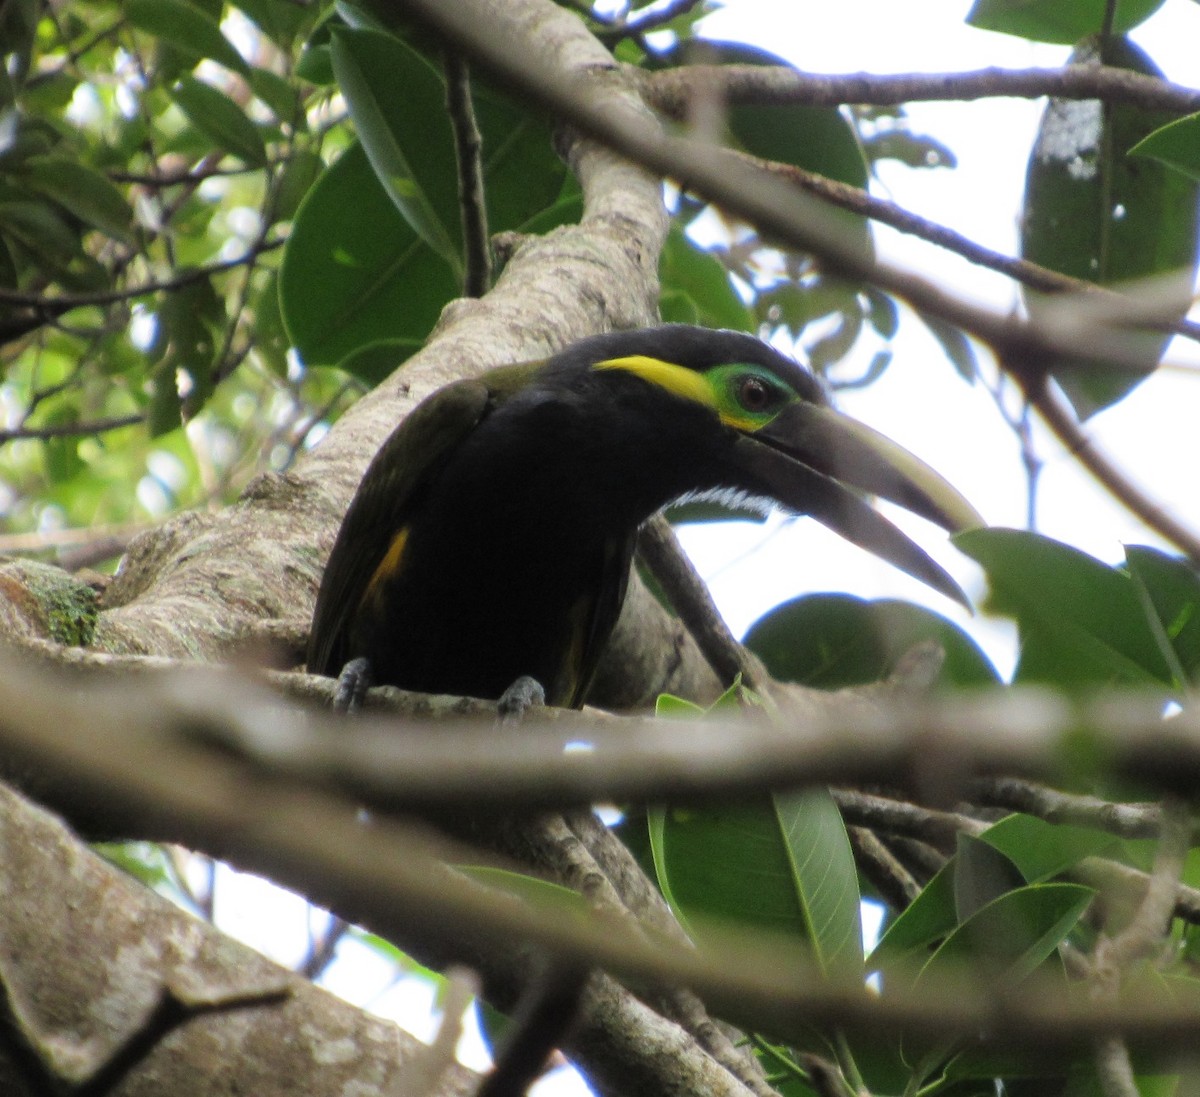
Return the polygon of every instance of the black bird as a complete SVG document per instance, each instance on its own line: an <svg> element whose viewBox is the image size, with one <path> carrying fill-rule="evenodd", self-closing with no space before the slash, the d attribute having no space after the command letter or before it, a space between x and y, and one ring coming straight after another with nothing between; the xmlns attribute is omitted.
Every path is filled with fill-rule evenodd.
<svg viewBox="0 0 1200 1097"><path fill-rule="evenodd" d="M845 484L888 499L953 531L982 524L971 506L930 468L893 442L831 409L812 374L752 336L680 324L585 338L545 361L513 365L446 386L427 399L394 431L369 466L339 531L318 595L308 650L309 672L336 675L351 661L367 660L370 681L420 691L497 698L522 675L538 680L551 704L581 706L624 598L638 526L661 507L686 494L718 491L777 503L796 514L806 514L965 605L965 595L939 565Z"/></svg>

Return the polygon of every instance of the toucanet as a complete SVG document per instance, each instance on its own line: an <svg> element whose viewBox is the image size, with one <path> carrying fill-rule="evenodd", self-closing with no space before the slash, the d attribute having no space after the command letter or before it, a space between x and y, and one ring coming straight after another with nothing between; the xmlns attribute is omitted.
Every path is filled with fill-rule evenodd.
<svg viewBox="0 0 1200 1097"><path fill-rule="evenodd" d="M922 461L880 434L832 409L818 380L807 370L751 335L684 325L666 325L585 338L543 361L506 366L444 387L420 404L391 435L369 466L341 526L320 586L308 649L309 671L336 676L351 662L373 682L421 691L497 699L522 675L537 679L551 704L582 705L624 599L638 526L665 505L688 494L718 493L771 503L819 522L943 593L966 603L958 584L923 550L863 498L879 495L954 532L983 523L965 499Z"/></svg>

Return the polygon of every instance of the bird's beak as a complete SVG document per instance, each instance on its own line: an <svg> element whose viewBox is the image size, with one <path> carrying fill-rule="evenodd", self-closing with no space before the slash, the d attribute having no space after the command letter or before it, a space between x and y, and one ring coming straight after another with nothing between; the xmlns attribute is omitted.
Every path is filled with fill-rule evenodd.
<svg viewBox="0 0 1200 1097"><path fill-rule="evenodd" d="M969 608L968 598L950 575L914 542L851 489L878 495L953 532L984 525L982 518L959 492L919 458L870 428L827 407L804 402L791 405L765 427L737 439L738 465L763 493L796 512L813 516L825 526Z"/></svg>

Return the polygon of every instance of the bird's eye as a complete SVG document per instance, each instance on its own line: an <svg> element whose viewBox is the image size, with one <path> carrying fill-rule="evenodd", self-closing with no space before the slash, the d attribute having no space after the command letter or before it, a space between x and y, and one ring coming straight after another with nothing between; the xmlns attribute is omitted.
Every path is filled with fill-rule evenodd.
<svg viewBox="0 0 1200 1097"><path fill-rule="evenodd" d="M761 377L751 375L743 378L738 382L737 393L738 401L745 410L754 413L763 412L767 410L775 403L776 395L774 388Z"/></svg>

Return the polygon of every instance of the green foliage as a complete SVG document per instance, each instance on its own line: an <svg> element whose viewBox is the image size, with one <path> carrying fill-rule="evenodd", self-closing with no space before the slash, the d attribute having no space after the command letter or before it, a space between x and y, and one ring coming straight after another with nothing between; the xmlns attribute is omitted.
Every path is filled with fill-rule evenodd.
<svg viewBox="0 0 1200 1097"><path fill-rule="evenodd" d="M1200 180L1200 114L1193 114L1165 125L1155 130L1130 149L1130 156L1145 156L1155 159L1195 180Z"/></svg>
<svg viewBox="0 0 1200 1097"><path fill-rule="evenodd" d="M914 604L892 600L868 602L848 595L821 594L798 597L779 606L751 625L743 642L763 660L773 677L829 690L878 681L888 675L906 652L921 642L936 642L946 653L942 681L957 686L995 685L999 675L973 639L947 619Z"/></svg>
<svg viewBox="0 0 1200 1097"><path fill-rule="evenodd" d="M968 23L981 29L998 31L1033 40L1071 45L1088 36L1103 33L1124 33L1141 23L1163 4L1165 0L1117 0L1112 24L1106 27L1107 0L977 0L967 17Z"/></svg>
<svg viewBox="0 0 1200 1097"><path fill-rule="evenodd" d="M382 26L351 6L274 0L86 0L77 4L11 3L0 10L0 369L9 440L0 452L5 532L115 526L125 533L182 507L230 502L258 471L284 468L354 392L383 381L422 345L446 304L461 292L464 248L455 151L440 46L407 26ZM764 933L783 965L854 984L868 971L920 990L950 972L1011 987L1039 977L1063 981L1058 947L1091 948L1100 914L1074 874L1090 856L1147 868L1151 846L1017 814L958 841L909 906L889 908L884 936L864 966L860 898L880 890L860 877L832 795L817 789L715 807L630 805L620 830L701 947L720 948L732 931ZM988 576L988 610L1015 620L1021 649L1013 681L1083 694L1120 685L1182 698L1200 679L1200 578L1188 561L1135 545L1113 566L1031 532L979 529L956 539ZM1199 117L1052 102L1030 157L1021 249L1026 257L1103 285L1195 266ZM660 263L662 318L795 338L836 385L866 385L910 363L894 361L893 340L914 318L888 293L847 279L712 210L683 187ZM745 641L776 677L831 690L880 680L917 643L936 642L946 651L943 687L996 688L998 672L962 628L916 605L827 594L794 599L756 621ZM801 170L861 188L884 158L916 170L953 169L956 150L911 127L901 106L736 105L721 135L745 153L774 162L781 177ZM582 196L555 151L553 119L475 73L470 91L481 140L484 193L489 231L542 234L581 218ZM823 1031L809 1035L855 1087L881 1094L1020 1092L1029 1061L884 1034L866 1043ZM1153 14L1163 0L1121 0L1102 46L1105 0L977 0L972 25L1045 42L1084 43L1076 56L1154 74L1154 62L1120 36ZM1156 368L1164 340L1149 334L1134 374L1053 373L1082 413L1113 405ZM816 1093L794 1032L756 1036L754 1045L786 1095ZM653 69L677 62L693 45L704 3L672 18L673 50L637 38L618 43L619 60ZM475 878L565 918L589 917L577 895L491 868ZM87 644L97 613L92 587L68 581L53 632L64 643ZM988 373L964 332L934 316L920 316L955 371L969 383ZM107 851L158 889L186 893L161 850ZM1056 1091L1094 1092L1094 1078L1078 1063L1053 1064ZM776 65L771 54L710 42L707 61ZM831 210L864 252L874 247L871 228L861 216ZM1068 159L1049 155L1080 117L1095 123ZM1172 994L1190 993L1178 965L1146 975ZM1178 934L1179 956L1193 964L1198 946L1193 931ZM411 970L391 944L359 936L380 953ZM663 700L659 711L695 712L686 702ZM1200 859L1192 855L1184 879L1200 882ZM869 362L848 380L844 361Z"/></svg>
<svg viewBox="0 0 1200 1097"><path fill-rule="evenodd" d="M463 247L453 135L445 110L446 88L441 68L411 45L389 33L371 28L333 27L330 51L333 77L346 97L359 140L317 180L299 210L284 260L280 285L283 316L292 342L307 365L336 365L369 384L376 383L422 345L441 310L461 289ZM483 167L489 226L492 232L522 230L536 218L543 232L578 209L568 200L563 206L565 167L553 156L549 125L489 88L476 89L475 115L483 142Z"/></svg>
<svg viewBox="0 0 1200 1097"><path fill-rule="evenodd" d="M1013 987L1040 970L1057 977L1056 947L1070 939L1087 935L1081 920L1095 896L1090 888L1052 880L1087 857L1111 848L1113 839L1098 832L1055 826L1028 816L1013 815L974 837L959 834L956 852L922 890L921 895L892 922L867 961L868 969L881 974L885 982L915 987L943 978L960 978L965 968ZM1012 1061L998 1068L994 1057L979 1057L949 1042L921 1044L908 1039L889 1048L861 1048L862 1063L876 1086L888 1091L910 1079L915 1069L918 1081L970 1078L984 1080L1013 1069Z"/></svg>
<svg viewBox="0 0 1200 1097"><path fill-rule="evenodd" d="M765 802L696 809L657 808L648 813L650 845L656 877L665 898L693 939L717 941L733 926L761 931L778 951L781 964L802 967L813 963L827 978L849 985L863 976L859 889L853 857L839 811L826 789L809 789L797 793L770 796ZM703 711L677 698L665 697L659 699L658 714L695 717ZM736 709L742 694L737 684L710 711Z"/></svg>
<svg viewBox="0 0 1200 1097"><path fill-rule="evenodd" d="M1122 102L1104 107L1097 101L1049 101L1028 166L1022 228L1022 256L1054 270L1104 285L1179 272L1196 272L1200 184L1154 159L1129 155L1149 135L1173 116ZM1087 416L1121 399L1156 367L1170 338L1155 331L1130 341L1129 352L1135 360L1119 370L1099 365L1052 370L1081 415ZM1074 63L1099 62L1140 74L1162 75L1147 55L1125 38L1110 38L1098 44L1089 41L1073 53ZM1191 304L1191 276L1163 307L1161 315L1183 318ZM1033 317L1049 315L1054 302L1028 290L1024 296Z"/></svg>
<svg viewBox="0 0 1200 1097"><path fill-rule="evenodd" d="M1042 683L1062 689L1086 690L1119 685L1175 691L1183 690L1200 675L1200 647L1196 614L1200 601L1200 580L1190 565L1150 548L1128 547L1124 567L1109 567L1075 549L1034 533L988 528L958 535L955 543L984 567L990 584L991 608L1014 618L1020 630L1020 658L1014 679L1017 683Z"/></svg>

